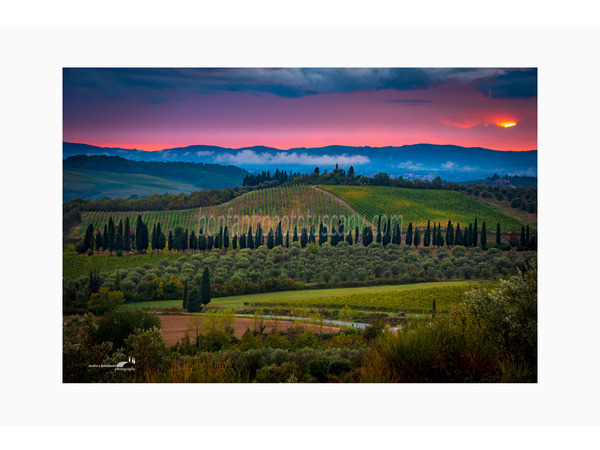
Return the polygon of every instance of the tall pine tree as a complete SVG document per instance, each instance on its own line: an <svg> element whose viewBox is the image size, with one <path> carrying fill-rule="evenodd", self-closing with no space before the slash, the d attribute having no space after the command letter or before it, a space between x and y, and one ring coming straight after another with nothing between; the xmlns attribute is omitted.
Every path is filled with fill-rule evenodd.
<svg viewBox="0 0 600 450"><path fill-rule="evenodd" d="M497 223L496 236L496 244L499 245L501 244L501 230L500 225L501 224Z"/></svg>
<svg viewBox="0 0 600 450"><path fill-rule="evenodd" d="M486 247L487 241L487 237L486 222L484 221L482 225L481 232L481 239L480 237L482 247L485 249Z"/></svg>

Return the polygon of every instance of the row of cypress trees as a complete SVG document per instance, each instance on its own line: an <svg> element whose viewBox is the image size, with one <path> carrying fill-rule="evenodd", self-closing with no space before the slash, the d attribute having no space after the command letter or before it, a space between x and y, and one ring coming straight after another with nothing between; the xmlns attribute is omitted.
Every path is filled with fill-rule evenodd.
<svg viewBox="0 0 600 450"><path fill-rule="evenodd" d="M93 248L114 251L130 251L134 247L139 251L145 251L151 243L151 249L163 250L167 247L171 250L209 250L213 248L248 248L253 249L265 244L270 249L279 246L290 247L290 231L283 235L281 221L273 231L272 227L265 237L261 224L257 224L256 233L250 225L247 233L242 233L238 238L237 233L231 240L228 226L221 226L216 234L205 234L202 229L197 236L193 229L190 234L187 229L177 227L166 236L159 222L152 227L151 242L148 241L148 227L138 215L135 233L130 232L129 218L115 228L112 216L104 227L104 232L97 231L94 239L94 230L91 224L87 228L83 243L83 251ZM291 242L300 242L302 249L309 244L322 244L329 241L333 247L343 240L350 245L358 244L360 235L363 246L367 246L374 242L384 245L391 243L400 245L402 241L400 225L397 221L392 225L391 219L382 222L381 216L378 221L375 240L371 226L365 226L360 234L358 226L354 231L345 232L344 223L339 221L337 227L333 226L330 235L326 226L321 223L316 231L314 225L309 228L303 227L299 235L297 225L291 238ZM480 243L485 248L487 244L487 229L485 220L479 229L478 219L461 229L459 222L455 227L449 220L443 233L441 223L428 222L424 233L409 222L403 243L410 246L440 247L458 245L474 247ZM537 236L531 234L528 225L522 227L520 240L515 231L511 236L510 245L524 249L537 249ZM501 232L499 222L496 228L496 244L501 245Z"/></svg>
<svg viewBox="0 0 600 450"><path fill-rule="evenodd" d="M95 235L93 225L89 224L86 230L81 248L81 252L87 252L94 249L97 251L101 248L110 252L117 251L130 251L134 249L141 252L148 248L148 227L143 221L140 214L137 219L135 232L131 232L129 217L126 217L124 224L121 219L116 227L111 215L107 224L105 224L103 230L97 229Z"/></svg>
<svg viewBox="0 0 600 450"><path fill-rule="evenodd" d="M467 247L475 247L480 242L484 248L487 244L487 234L486 221L483 222L480 234L477 219L475 219L474 224L469 223L468 227L465 227L463 232L460 227L460 223L457 223L455 230L451 221L448 221L444 235L442 229L441 223L433 223L433 231L429 220L423 238L423 244L426 248L430 246L437 247L459 245ZM418 228L413 229L412 221L410 222L405 237L405 244L409 246L413 245L417 247L421 244L420 232ZM501 241L500 226L498 222L497 227L496 241L499 245Z"/></svg>

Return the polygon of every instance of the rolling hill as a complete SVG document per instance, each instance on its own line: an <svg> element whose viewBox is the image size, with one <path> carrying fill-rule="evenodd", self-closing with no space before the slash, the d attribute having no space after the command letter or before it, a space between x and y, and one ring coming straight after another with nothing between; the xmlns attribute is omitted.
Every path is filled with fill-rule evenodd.
<svg viewBox="0 0 600 450"><path fill-rule="evenodd" d="M356 212L342 201L326 192L310 186L298 185L299 186L279 187L248 192L226 203L215 206L182 210L130 212L118 211L93 211L82 213L82 224L71 232L73 236L81 236L90 223L97 229L104 226L112 215L116 223L128 217L133 224L140 214L151 229L154 224L160 222L162 230L169 230L180 227L198 232L200 228L206 228L208 222L211 232L217 218L230 216L230 227L234 225L237 216L240 225L232 230L231 237L238 229L248 232L248 227L251 221L254 231L259 221L265 232L276 227L278 220L282 220L282 229L285 234L288 230L288 223L283 218L287 216L295 224L299 215L307 222L309 216L316 219L325 215L330 216L334 215L359 216ZM356 216L356 221L365 220ZM294 228L289 225L291 234ZM202 217L206 217L206 221L201 221ZM210 222L210 217L216 218Z"/></svg>
<svg viewBox="0 0 600 450"><path fill-rule="evenodd" d="M117 156L89 156L79 155L69 157L63 161L63 199L67 201L78 197L91 199L107 197L113 198L120 197L128 198L133 195L142 196L167 193L175 194L191 192L204 189L222 189L242 184L242 180L249 173L237 167L212 164L176 162L155 162L133 161Z"/></svg>
<svg viewBox="0 0 600 450"><path fill-rule="evenodd" d="M516 219L491 208L459 192L446 190L420 189L412 189L377 186L340 186L332 185L319 187L339 197L371 222L376 215L401 216L404 231L410 221L417 227L426 227L428 219L432 222L441 222L444 227L450 219L453 224L460 223L462 228L477 219L480 227L485 220L488 230L495 231L496 224L500 223L502 233L512 230L520 230L523 223Z"/></svg>

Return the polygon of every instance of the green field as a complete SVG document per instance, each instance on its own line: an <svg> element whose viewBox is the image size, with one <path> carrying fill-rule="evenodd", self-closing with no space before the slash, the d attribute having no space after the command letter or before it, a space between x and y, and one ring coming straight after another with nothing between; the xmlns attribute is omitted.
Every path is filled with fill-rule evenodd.
<svg viewBox="0 0 600 450"><path fill-rule="evenodd" d="M402 216L403 227L404 231L410 221L417 227L426 227L428 219L433 223L441 223L444 229L450 219L454 225L459 222L462 228L477 219L479 226L485 221L489 232L495 232L496 224L500 224L503 233L513 230L520 230L523 223L516 219L493 209L459 192L444 190L413 189L377 186L364 187L360 186L350 186L334 185L319 187L341 198L371 222L376 215Z"/></svg>
<svg viewBox="0 0 600 450"><path fill-rule="evenodd" d="M151 230L155 223L160 222L162 230L172 230L177 226L198 232L201 227L205 228L208 220L211 216L216 218L223 217L226 221L229 214L230 218L231 237L239 229L246 233L251 222L254 230L259 221L265 231L277 226L277 221L286 216L295 222L297 217L301 215L306 218L308 212L312 217L339 215L350 216L357 213L346 206L335 197L311 186L298 185L265 189L249 192L226 203L211 207L166 211L120 212L93 211L82 213L82 224L73 230L73 235L82 236L90 223L97 229L107 223L111 215L116 223L128 217L133 224L140 214ZM288 229L288 224L285 220L281 222L284 234ZM214 220L208 224L209 232L214 228ZM206 221L202 221L202 217L206 217ZM251 217L254 212L255 218ZM236 226L236 216L238 221Z"/></svg>
<svg viewBox="0 0 600 450"><path fill-rule="evenodd" d="M200 187L174 179L143 174L110 172L80 169L63 169L63 195L65 201L78 197L93 199L107 197L113 198L118 197L128 198L132 195L143 196L160 193L178 194L182 192L189 193L201 189Z"/></svg>
<svg viewBox="0 0 600 450"><path fill-rule="evenodd" d="M399 311L418 313L427 312L432 310L433 301L436 300L436 312L447 312L452 304L457 304L463 300L466 292L476 286L472 283L464 283L460 285L451 285L439 286L445 283L418 283L415 288L384 292L358 293L351 291L346 295L332 296L308 299L284 301L267 301L257 302L256 306L286 306L294 308L305 307L341 308L345 306L358 310ZM425 287L424 284L438 285L434 287ZM493 286L491 283L485 286Z"/></svg>
<svg viewBox="0 0 600 450"><path fill-rule="evenodd" d="M235 309L245 307L244 303L250 303L250 306L266 304L265 302L278 303L285 305L297 302L306 302L307 304L301 306L316 305L321 305L323 300L337 298L347 298L354 295L371 296L385 294L396 294L402 292L429 290L433 288L458 288L467 290L476 283L464 281L454 281L450 282L433 282L404 285L396 285L374 286L351 288L319 289L289 291L213 298L208 307L229 308ZM153 309L174 308L182 309L182 300L167 300L163 301L155 301L132 303L123 306L130 308L149 308Z"/></svg>

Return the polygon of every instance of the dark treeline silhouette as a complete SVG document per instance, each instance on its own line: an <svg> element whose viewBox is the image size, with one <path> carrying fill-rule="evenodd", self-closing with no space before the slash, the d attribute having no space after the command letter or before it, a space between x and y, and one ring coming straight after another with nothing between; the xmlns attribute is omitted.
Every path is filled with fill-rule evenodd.
<svg viewBox="0 0 600 450"><path fill-rule="evenodd" d="M362 244L367 247L374 242L381 247L390 244L420 247L452 247L456 245L467 247L475 247L480 246L484 249L495 247L503 249L515 248L519 250L537 250L537 234L529 230L529 225L521 227L520 236L516 229L511 232L508 244L502 241L500 225L496 223L496 243L490 246L487 241L488 229L485 221L479 227L477 219L467 225L453 224L449 219L444 230L441 222L435 223L428 222L425 231L408 223L403 240L399 222L392 223L390 218L378 220L375 238L371 226L364 226L362 233L357 226L352 236L352 230L345 231L345 222L341 220L329 230L323 223L318 223L318 231L313 224L298 231L297 225L294 229L291 241L289 231L284 235L281 222L265 234L259 221L254 232L251 225L246 232L232 235L228 226L221 226L216 233L205 233L203 229L196 233L180 227L167 231L162 229L160 222L154 225L150 234L140 215L137 220L133 231L128 217L115 226L112 216L102 230L95 230L92 224L88 225L83 239L76 248L81 253L91 253L95 251L122 252L134 251L140 253L158 250L193 251L219 249L255 249L265 244L269 250L277 246L288 247L296 241L303 248L311 244L336 246L342 242L352 245Z"/></svg>
<svg viewBox="0 0 600 450"><path fill-rule="evenodd" d="M296 177L300 175L299 173L293 173L290 171L289 175L286 171L281 171L277 168L273 175L271 175L270 171L264 171L260 174L253 175L253 174L246 175L243 180L243 186L255 186L274 181L277 181L280 185L286 182L292 177Z"/></svg>

